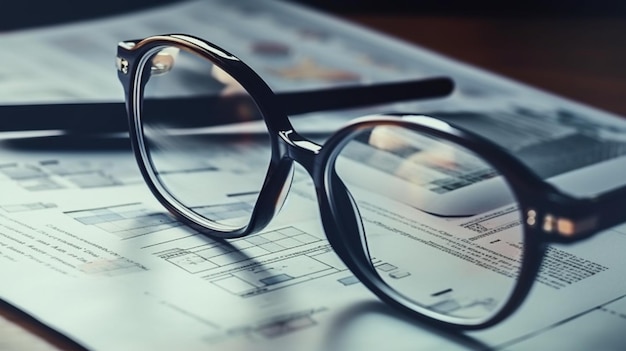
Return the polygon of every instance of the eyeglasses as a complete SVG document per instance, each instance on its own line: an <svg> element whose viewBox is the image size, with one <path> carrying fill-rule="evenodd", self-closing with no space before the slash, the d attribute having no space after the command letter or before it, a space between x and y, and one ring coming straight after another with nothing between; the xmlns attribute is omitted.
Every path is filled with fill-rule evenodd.
<svg viewBox="0 0 626 351"><path fill-rule="evenodd" d="M166 35L119 43L117 60L118 74L125 90L132 145L143 176L157 199L183 222L209 236L226 239L261 233L283 204L294 178L295 161L312 176L326 239L353 274L378 297L412 317L428 320L449 327L476 329L491 326L511 314L522 303L538 273L547 243L573 242L625 221L626 187L592 198L578 199L564 193L539 178L512 155L482 137L433 118L419 115L376 115L356 119L328 137L322 145L296 132L287 116L300 113L350 107L401 100L444 96L452 90L452 81L442 78L355 87L343 87L307 92L274 93L254 71L236 57L213 44L189 35ZM493 231L485 224L494 218L508 223L505 230Z"/></svg>

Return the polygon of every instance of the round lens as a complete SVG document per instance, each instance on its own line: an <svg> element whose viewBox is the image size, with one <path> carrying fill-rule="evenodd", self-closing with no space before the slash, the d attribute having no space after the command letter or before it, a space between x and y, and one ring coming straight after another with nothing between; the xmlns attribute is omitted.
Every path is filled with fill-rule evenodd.
<svg viewBox="0 0 626 351"><path fill-rule="evenodd" d="M226 231L235 230L248 224L267 171L271 154L270 141L258 107L247 91L227 72L210 60L183 47L167 46L153 50L141 67L143 86L143 103L139 114L140 144L145 164L154 184L171 204L201 224L213 229Z"/></svg>
<svg viewBox="0 0 626 351"><path fill-rule="evenodd" d="M354 132L342 146L335 161L335 170L353 198L362 220L364 248L377 274L396 300L423 314L448 322L463 325L475 325L484 323L500 312L515 288L522 257L523 236L519 210L512 190L503 177L487 162L466 148L409 128L391 125L380 125Z"/></svg>

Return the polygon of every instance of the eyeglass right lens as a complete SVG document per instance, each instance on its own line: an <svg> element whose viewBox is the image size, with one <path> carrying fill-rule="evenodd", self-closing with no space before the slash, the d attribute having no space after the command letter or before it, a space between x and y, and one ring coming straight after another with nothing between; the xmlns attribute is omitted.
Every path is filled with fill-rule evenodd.
<svg viewBox="0 0 626 351"><path fill-rule="evenodd" d="M266 174L271 154L269 138L258 107L248 93L233 77L209 60L184 48L170 46L158 48L144 63L142 71L146 77L140 119L145 163L155 185L172 205L191 215L198 222L213 229L227 231L239 229L248 223Z"/></svg>
<svg viewBox="0 0 626 351"><path fill-rule="evenodd" d="M519 211L511 188L488 162L463 147L411 129L390 125L382 125L355 132L339 152L335 165L336 172L351 194L362 217L364 248L382 282L395 292L397 300L417 311L437 319L461 325L475 325L484 323L501 311L517 285L517 276L521 263L524 240Z"/></svg>

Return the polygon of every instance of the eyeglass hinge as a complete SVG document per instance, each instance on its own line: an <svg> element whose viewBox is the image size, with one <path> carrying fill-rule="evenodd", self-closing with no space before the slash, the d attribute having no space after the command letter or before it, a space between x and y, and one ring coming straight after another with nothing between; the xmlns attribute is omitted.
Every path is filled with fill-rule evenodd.
<svg viewBox="0 0 626 351"><path fill-rule="evenodd" d="M547 213L543 217L543 221L539 221L539 214L533 209L529 209L526 213L526 223L533 228L540 224L543 231L548 234L556 233L557 234L564 237L573 237L579 234L593 229L597 224L597 217L589 217L577 220L574 220L570 218L560 217Z"/></svg>
<svg viewBox="0 0 626 351"><path fill-rule="evenodd" d="M117 70L123 73L123 74L127 74L129 69L129 64L127 60L123 58L117 57L116 60L116 64Z"/></svg>

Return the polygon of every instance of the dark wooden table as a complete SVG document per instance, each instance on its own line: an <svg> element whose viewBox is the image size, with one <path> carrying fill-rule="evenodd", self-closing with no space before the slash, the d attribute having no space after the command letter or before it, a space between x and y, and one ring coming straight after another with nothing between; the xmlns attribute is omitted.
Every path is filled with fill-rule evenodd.
<svg viewBox="0 0 626 351"><path fill-rule="evenodd" d="M374 15L350 15L347 19L388 33L447 55L564 96L613 112L626 116L626 19L585 18L553 19L520 19L452 17L390 16ZM80 347L14 308L6 304L0 304L0 350L83 350Z"/></svg>
<svg viewBox="0 0 626 351"><path fill-rule="evenodd" d="M584 103L626 116L626 18L498 18L440 17L355 15L347 18L361 24L384 31L395 36L421 45L447 55Z"/></svg>

